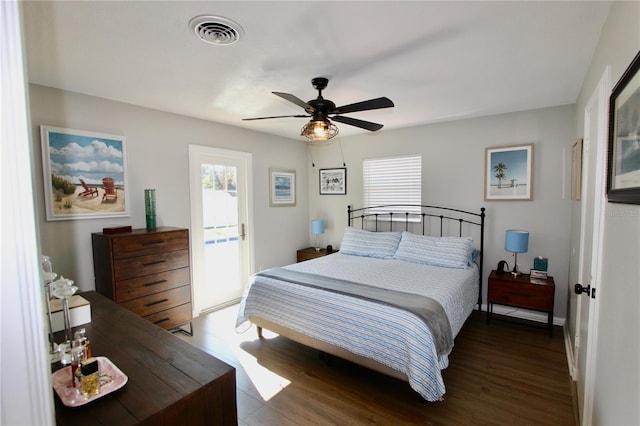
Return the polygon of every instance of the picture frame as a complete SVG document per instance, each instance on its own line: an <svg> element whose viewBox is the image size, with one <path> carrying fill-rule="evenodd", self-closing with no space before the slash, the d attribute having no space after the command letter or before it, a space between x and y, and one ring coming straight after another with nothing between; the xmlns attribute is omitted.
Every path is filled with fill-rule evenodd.
<svg viewBox="0 0 640 426"><path fill-rule="evenodd" d="M571 199L577 201L581 200L582 171L582 163L583 143L583 139L580 138L574 143L572 147L571 166Z"/></svg>
<svg viewBox="0 0 640 426"><path fill-rule="evenodd" d="M484 197L485 201L525 201L532 200L533 186L533 144L517 145L485 148L485 164Z"/></svg>
<svg viewBox="0 0 640 426"><path fill-rule="evenodd" d="M275 168L269 168L270 207L275 207L296 206L296 172L292 170L279 169Z"/></svg>
<svg viewBox="0 0 640 426"><path fill-rule="evenodd" d="M346 195L347 191L347 177L346 167L336 168L319 169L319 191L320 195Z"/></svg>
<svg viewBox="0 0 640 426"><path fill-rule="evenodd" d="M607 197L609 202L631 204L640 204L640 119L640 70L640 51L635 57L614 88L610 97L609 123L608 160L607 187Z"/></svg>
<svg viewBox="0 0 640 426"><path fill-rule="evenodd" d="M48 221L126 217L130 216L129 207L129 200L126 147L126 137L82 130L40 125L46 219Z"/></svg>

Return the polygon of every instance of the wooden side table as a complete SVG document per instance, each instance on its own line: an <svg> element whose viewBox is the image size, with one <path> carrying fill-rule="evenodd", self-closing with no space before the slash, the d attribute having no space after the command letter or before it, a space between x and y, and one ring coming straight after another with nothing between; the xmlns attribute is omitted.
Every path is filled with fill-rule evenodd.
<svg viewBox="0 0 640 426"><path fill-rule="evenodd" d="M548 321L547 325L550 337L552 336L553 324L553 317L555 290L555 284L552 276L545 279L536 279L532 282L528 274L521 274L515 277L512 273L498 274L494 269L490 275L488 281L488 302L487 323L490 323L493 313L493 305L497 304L533 310L547 313L548 317Z"/></svg>
<svg viewBox="0 0 640 426"><path fill-rule="evenodd" d="M331 252L327 252L326 248L322 248L318 251L313 247L310 247L298 250L297 251L297 262L300 262L317 258L321 257L337 252L337 249Z"/></svg>

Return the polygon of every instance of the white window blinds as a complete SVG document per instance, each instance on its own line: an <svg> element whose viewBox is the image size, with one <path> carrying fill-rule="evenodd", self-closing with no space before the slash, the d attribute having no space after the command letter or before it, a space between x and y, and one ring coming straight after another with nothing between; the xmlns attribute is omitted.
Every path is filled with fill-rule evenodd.
<svg viewBox="0 0 640 426"><path fill-rule="evenodd" d="M421 205L421 155L368 159L363 160L363 185L364 207L394 204L402 204ZM382 209L376 209L375 212L382 213L386 211L405 211L411 213L420 213L420 207L400 209L396 208ZM369 212L374 212L370 208Z"/></svg>

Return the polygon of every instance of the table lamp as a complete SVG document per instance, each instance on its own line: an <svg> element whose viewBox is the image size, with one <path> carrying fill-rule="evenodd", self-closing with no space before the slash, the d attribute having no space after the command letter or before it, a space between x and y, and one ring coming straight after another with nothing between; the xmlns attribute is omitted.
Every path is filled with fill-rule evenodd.
<svg viewBox="0 0 640 426"><path fill-rule="evenodd" d="M316 235L316 245L315 249L319 252L321 250L320 243L320 235L324 233L324 224L323 220L313 220L311 223L311 231L313 235Z"/></svg>
<svg viewBox="0 0 640 426"><path fill-rule="evenodd" d="M527 252L528 248L529 233L527 231L515 230L507 230L505 240L505 250L514 253L515 258L512 273L515 276L519 275L517 267L517 254Z"/></svg>

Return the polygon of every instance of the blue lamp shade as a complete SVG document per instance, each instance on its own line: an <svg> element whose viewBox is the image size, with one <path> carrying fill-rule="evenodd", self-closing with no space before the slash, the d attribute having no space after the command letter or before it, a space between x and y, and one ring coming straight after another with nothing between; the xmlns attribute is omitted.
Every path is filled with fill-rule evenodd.
<svg viewBox="0 0 640 426"><path fill-rule="evenodd" d="M324 224L323 220L313 220L311 223L311 231L313 235L319 235L324 233Z"/></svg>
<svg viewBox="0 0 640 426"><path fill-rule="evenodd" d="M524 253L528 251L529 233L526 231L516 230L506 230L505 246L505 250L510 252L517 253Z"/></svg>

